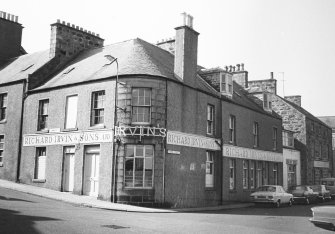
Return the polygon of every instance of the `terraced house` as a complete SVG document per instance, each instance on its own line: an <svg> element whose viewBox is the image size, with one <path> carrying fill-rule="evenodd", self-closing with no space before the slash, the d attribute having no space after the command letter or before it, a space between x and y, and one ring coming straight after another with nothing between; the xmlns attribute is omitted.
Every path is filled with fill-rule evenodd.
<svg viewBox="0 0 335 234"><path fill-rule="evenodd" d="M198 33L193 28L193 18L185 13L182 26L176 28L176 39L160 42L157 46L137 38L105 46L99 36L68 23L58 21L52 25L51 44L49 49L38 54L19 56L16 61L29 57L27 64L36 64L40 58L45 58L37 70L29 75L27 86L21 97L22 112L16 117L22 122L21 129L15 139L23 139L17 147L21 152L16 152L18 159L10 158L20 164L18 178L20 182L61 191L96 197L100 199L121 203L150 206L189 207L218 205L225 201L247 201L251 191L263 184L282 184L282 119L268 107L264 108L262 100L250 98L248 92L233 80L243 80L248 74L242 66L236 71L221 68L205 69L197 64ZM0 73L8 69L17 72L21 65L13 67L8 64ZM47 65L57 59L58 63L52 66Z"/></svg>

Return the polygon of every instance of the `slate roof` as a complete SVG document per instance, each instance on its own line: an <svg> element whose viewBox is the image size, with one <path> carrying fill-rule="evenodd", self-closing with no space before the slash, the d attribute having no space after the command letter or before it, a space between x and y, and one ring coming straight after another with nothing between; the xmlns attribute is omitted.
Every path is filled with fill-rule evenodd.
<svg viewBox="0 0 335 234"><path fill-rule="evenodd" d="M168 52L139 38L129 40L95 49L84 51L75 58L66 68L62 70L50 80L40 87L36 88L36 90L45 89L84 82L92 80L96 80L116 76L117 69L115 63L108 65L111 62L105 58L105 55L110 55L118 59L119 69L119 76L126 75L147 75L164 77L173 80L177 80L174 76L174 56Z"/></svg>
<svg viewBox="0 0 335 234"><path fill-rule="evenodd" d="M30 54L23 55L12 59L7 63L0 67L0 84L10 83L28 78L28 75L33 73L41 67L50 60L49 55L49 50L44 50L46 51L42 51Z"/></svg>
<svg viewBox="0 0 335 234"><path fill-rule="evenodd" d="M323 117L318 117L319 119L332 128L335 129L335 116L321 116Z"/></svg>

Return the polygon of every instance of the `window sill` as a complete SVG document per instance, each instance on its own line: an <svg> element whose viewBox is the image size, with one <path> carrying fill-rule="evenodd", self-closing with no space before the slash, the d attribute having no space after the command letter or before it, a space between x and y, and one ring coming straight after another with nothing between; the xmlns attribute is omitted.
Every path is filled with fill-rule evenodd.
<svg viewBox="0 0 335 234"><path fill-rule="evenodd" d="M0 119L0 124L4 124L7 123L7 120L5 119L1 120Z"/></svg>
<svg viewBox="0 0 335 234"><path fill-rule="evenodd" d="M154 188L152 187L124 187L125 190L151 190Z"/></svg>
<svg viewBox="0 0 335 234"><path fill-rule="evenodd" d="M46 179L33 179L32 182L35 183L45 183L46 181Z"/></svg>
<svg viewBox="0 0 335 234"><path fill-rule="evenodd" d="M37 130L36 133L38 134L49 133L49 129L44 129L40 130Z"/></svg>
<svg viewBox="0 0 335 234"><path fill-rule="evenodd" d="M101 129L106 128L104 124L97 124L99 125L94 125L89 127L89 129Z"/></svg>
<svg viewBox="0 0 335 234"><path fill-rule="evenodd" d="M64 132L78 131L78 128L70 128L66 129L61 130Z"/></svg>

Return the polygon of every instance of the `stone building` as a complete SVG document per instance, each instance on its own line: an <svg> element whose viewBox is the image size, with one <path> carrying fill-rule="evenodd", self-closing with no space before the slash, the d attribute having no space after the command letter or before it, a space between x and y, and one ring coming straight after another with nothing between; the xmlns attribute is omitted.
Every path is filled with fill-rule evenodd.
<svg viewBox="0 0 335 234"><path fill-rule="evenodd" d="M330 127L332 128L332 142L333 158L333 171L332 175L335 176L335 116L321 116L323 117L318 117L318 118Z"/></svg>
<svg viewBox="0 0 335 234"><path fill-rule="evenodd" d="M301 96L288 96L283 98L277 95L276 88L277 90L276 81L271 73L270 79L262 80L249 81L247 89L252 96L262 100L267 100L271 101L272 109L283 118L283 128L293 132L295 141L294 144L296 149L301 152L301 184L318 184L321 178L333 176L333 167L332 144L331 139L332 132L331 128L303 108L301 106Z"/></svg>
<svg viewBox="0 0 335 234"><path fill-rule="evenodd" d="M34 64L25 74L28 79L20 101L22 112L13 113L21 124L13 139L23 139L17 146L18 152L13 152L13 156L8 156L20 169L16 175L20 182L56 190L95 197L114 202L147 206L191 207L217 205L225 201L248 201L250 193L263 184L282 184L282 162L282 120L268 105L265 109L262 99L253 100L243 88L233 81L233 77L241 79L246 78L248 74L242 66L234 72L218 68L205 70L197 64L198 33L194 30L191 16L184 15L184 24L176 29L176 37L163 49L138 38L106 46L99 36L68 23L59 21L51 26L51 43L49 49L38 54L20 56L15 60L21 66L9 64L0 70L0 75L11 77L9 73L1 73L6 70L18 73L22 66ZM11 172L10 167L6 173L0 174L1 178ZM6 150L7 136L4 132ZM8 164L4 156L4 165Z"/></svg>

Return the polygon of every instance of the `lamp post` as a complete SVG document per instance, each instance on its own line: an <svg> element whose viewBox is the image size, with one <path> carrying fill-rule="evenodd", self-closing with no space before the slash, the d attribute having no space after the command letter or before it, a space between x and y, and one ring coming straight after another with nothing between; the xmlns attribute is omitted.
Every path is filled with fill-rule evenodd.
<svg viewBox="0 0 335 234"><path fill-rule="evenodd" d="M119 83L118 79L119 67L117 58L114 57L110 55L105 55L106 58L110 61L112 62L106 65L110 65L114 63L115 62L117 67L116 76L115 91L115 95L114 100L115 98L114 109L114 131L113 150L113 167L112 186L112 202L115 203L116 187L116 183L115 179L116 175L116 140L115 135L116 131L117 119L117 112L118 106L117 108L118 101L117 103L118 97L118 83Z"/></svg>

